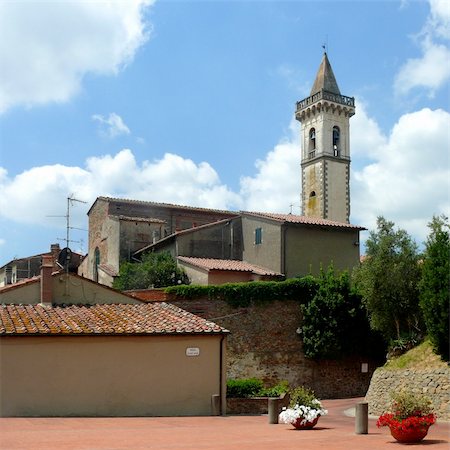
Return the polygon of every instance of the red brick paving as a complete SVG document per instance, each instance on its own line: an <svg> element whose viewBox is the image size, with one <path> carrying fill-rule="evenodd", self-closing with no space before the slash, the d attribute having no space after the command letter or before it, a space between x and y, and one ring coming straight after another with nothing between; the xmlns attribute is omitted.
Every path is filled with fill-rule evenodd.
<svg viewBox="0 0 450 450"><path fill-rule="evenodd" d="M269 425L267 416L184 417L144 418L0 418L0 449L5 450L114 450L168 449L223 450L240 449L262 450L266 449L277 450L301 449L306 450L324 449L343 450L389 449L404 448L393 439L386 428L376 429L375 420L369 420L369 435L354 435L354 418L345 415L344 411L354 406L359 399L347 399L343 400L324 400L324 406L329 409L329 414L321 418L317 426L312 430L298 431L285 424ZM430 428L429 434L421 444L434 450L449 449L450 433L450 422L440 422Z"/></svg>

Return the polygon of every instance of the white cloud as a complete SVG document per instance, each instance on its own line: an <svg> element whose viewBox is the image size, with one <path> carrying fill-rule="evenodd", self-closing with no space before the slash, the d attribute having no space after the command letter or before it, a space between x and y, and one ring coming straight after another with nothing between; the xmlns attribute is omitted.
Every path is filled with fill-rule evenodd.
<svg viewBox="0 0 450 450"><path fill-rule="evenodd" d="M0 170L0 218L20 223L39 224L43 225L52 223L47 216L64 213L67 195L73 194L77 199L85 201L90 205L98 195L174 203L224 209L240 205L239 197L221 183L215 170L206 162L197 163L173 154L165 154L162 159L138 164L131 150L125 149L115 154L89 158L84 168L59 165L35 167L10 179L4 170ZM74 224L85 224L85 209L78 208L74 210Z"/></svg>
<svg viewBox="0 0 450 450"><path fill-rule="evenodd" d="M92 115L92 120L99 122L101 125L101 134L106 136L110 138L114 138L120 135L126 134L130 134L130 130L121 117L115 113L110 113L107 118L103 116L98 114Z"/></svg>
<svg viewBox="0 0 450 450"><path fill-rule="evenodd" d="M434 96L435 92L440 88L445 85L450 78L450 51L448 47L448 41L450 38L450 9L448 4L448 0L430 0L430 13L426 23L421 31L415 38L418 42L422 52L422 57L408 59L405 64L401 67L394 81L394 89L397 94L406 95L414 88L425 88L428 92L430 96Z"/></svg>
<svg viewBox="0 0 450 450"><path fill-rule="evenodd" d="M0 246L4 245L6 242L6 240L2 238L0 238Z"/></svg>
<svg viewBox="0 0 450 450"><path fill-rule="evenodd" d="M97 2L80 1L70 2L35 2L30 0L17 2L0 2L0 28L2 32L0 43L0 113L17 105L30 106L52 102L63 102L68 100L80 90L83 77L88 73L107 75L114 74L132 60L138 48L147 40L149 33L143 18L144 9L152 4L155 0L113 0Z"/></svg>
<svg viewBox="0 0 450 450"><path fill-rule="evenodd" d="M376 161L360 169L352 171L352 220L374 230L377 216L382 215L413 235L419 243L423 242L428 231L426 225L435 214L449 214L450 210L449 190L450 186L450 173L448 149L450 145L448 126L450 114L442 110L432 110L425 108L420 111L402 116L394 127L385 145L379 146Z"/></svg>
<svg viewBox="0 0 450 450"><path fill-rule="evenodd" d="M371 159L377 156L380 148L386 144L386 138L383 134L377 122L368 116L364 102L362 99L356 99L357 111L350 121L350 142L352 159Z"/></svg>
<svg viewBox="0 0 450 450"><path fill-rule="evenodd" d="M199 163L168 152L160 159L138 163L130 149L124 149L116 154L89 158L83 168L58 165L36 167L10 178L5 170L0 167L0 219L29 224L55 225L47 215L64 214L67 196L73 193L76 198L88 202L87 208L78 207L73 209L74 226L86 227L86 210L99 195L215 208L283 212L289 212L292 203L292 213L299 214L301 187L299 124L292 121L287 136L268 153L265 158L257 161L255 175L242 177L238 194L220 182L219 176L212 166L206 162ZM352 222L374 230L377 215L382 215L408 231L421 244L428 232L426 225L434 214L450 213L449 197L450 175L448 149L450 145L448 126L450 115L447 111L426 109L401 116L388 137L382 134L377 123L361 108L352 120L352 147L356 148L352 164L351 194ZM366 151L370 156L370 162L363 156Z"/></svg>
<svg viewBox="0 0 450 450"><path fill-rule="evenodd" d="M445 84L450 78L450 50L444 45L439 45L435 44L428 39L422 44L423 52L423 57L415 59L409 59L396 76L394 87L396 93L403 95L408 94L413 88L420 87L426 88L429 92L429 96L434 96L435 91Z"/></svg>
<svg viewBox="0 0 450 450"><path fill-rule="evenodd" d="M270 211L287 213L291 211L295 214L300 214L301 178L300 160L301 156L300 145L300 124L292 119L289 129L289 136L282 140L273 150L269 151L264 160L257 160L255 164L257 171L256 175L242 177L240 181L241 188L240 193L245 210L257 211Z"/></svg>

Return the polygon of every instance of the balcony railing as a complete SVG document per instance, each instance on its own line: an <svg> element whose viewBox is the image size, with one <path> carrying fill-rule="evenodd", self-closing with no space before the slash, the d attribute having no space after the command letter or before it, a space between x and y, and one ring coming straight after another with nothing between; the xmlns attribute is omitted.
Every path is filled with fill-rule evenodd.
<svg viewBox="0 0 450 450"><path fill-rule="evenodd" d="M355 108L355 101L354 97L348 97L343 95L337 94L322 90L307 98L298 102L297 103L297 112L316 102L320 100L328 100L340 104L351 107Z"/></svg>

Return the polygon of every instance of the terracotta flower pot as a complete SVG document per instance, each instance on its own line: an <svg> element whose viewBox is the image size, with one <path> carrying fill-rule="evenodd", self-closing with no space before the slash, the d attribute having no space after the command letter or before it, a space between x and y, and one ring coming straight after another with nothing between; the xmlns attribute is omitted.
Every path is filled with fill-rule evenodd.
<svg viewBox="0 0 450 450"><path fill-rule="evenodd" d="M303 419L301 418L299 418L294 422L292 424L296 429L300 430L307 429L311 429L316 425L318 421L320 416L317 416L313 421L302 424L301 423Z"/></svg>
<svg viewBox="0 0 450 450"><path fill-rule="evenodd" d="M411 427L413 428L402 429L391 427L390 428L391 435L399 442L404 443L412 443L419 442L424 439L427 434L430 425L421 425L423 426Z"/></svg>

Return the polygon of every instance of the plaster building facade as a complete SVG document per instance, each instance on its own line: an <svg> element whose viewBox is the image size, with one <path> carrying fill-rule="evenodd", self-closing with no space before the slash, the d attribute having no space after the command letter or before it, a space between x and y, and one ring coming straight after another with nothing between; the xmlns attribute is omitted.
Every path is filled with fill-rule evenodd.
<svg viewBox="0 0 450 450"><path fill-rule="evenodd" d="M208 258L200 258L180 256L176 259L179 266L184 269L192 284L207 285L218 285L231 282L268 281L275 281L285 279L282 274L260 266L237 260L228 260Z"/></svg>
<svg viewBox="0 0 450 450"><path fill-rule="evenodd" d="M350 144L349 121L355 112L355 102L353 97L348 97L341 94L332 69L326 53L325 52L309 97L297 102L296 117L302 124L301 138L302 146L301 164L302 180L302 215L332 220L340 222L349 222L350 212Z"/></svg>
<svg viewBox="0 0 450 450"><path fill-rule="evenodd" d="M288 278L310 274L319 275L321 267L325 268L332 264L339 271L347 270L351 271L359 262L359 234L364 228L346 223L289 214L241 212L244 245L243 258L247 262L257 264L277 272L283 273Z"/></svg>
<svg viewBox="0 0 450 450"><path fill-rule="evenodd" d="M147 304L131 297L73 274L52 273L51 257L46 257L43 263L40 277L0 289L0 417L65 416L152 416L211 415L211 396L219 394L221 401L221 412L225 414L226 380L226 329L175 306L162 302Z"/></svg>

